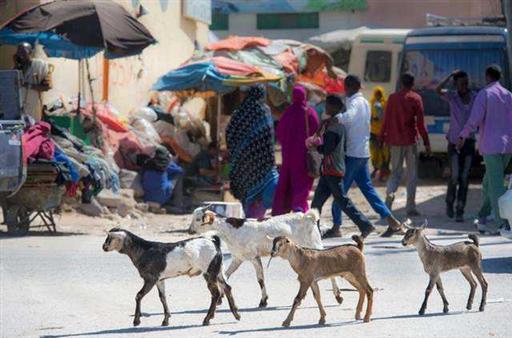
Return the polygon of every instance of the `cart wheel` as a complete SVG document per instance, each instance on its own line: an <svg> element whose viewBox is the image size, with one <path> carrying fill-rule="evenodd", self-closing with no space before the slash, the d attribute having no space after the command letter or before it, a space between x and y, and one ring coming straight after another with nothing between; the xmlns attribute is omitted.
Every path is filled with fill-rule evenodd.
<svg viewBox="0 0 512 338"><path fill-rule="evenodd" d="M23 236L27 234L29 230L30 222L30 214L27 209L23 206L11 206L9 212L10 216L6 220L8 231L11 234L17 236Z"/></svg>

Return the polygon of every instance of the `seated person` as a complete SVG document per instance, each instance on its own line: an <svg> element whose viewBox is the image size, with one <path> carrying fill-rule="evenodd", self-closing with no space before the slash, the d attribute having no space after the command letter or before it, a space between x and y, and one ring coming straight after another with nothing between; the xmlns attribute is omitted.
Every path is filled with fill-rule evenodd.
<svg viewBox="0 0 512 338"><path fill-rule="evenodd" d="M164 151L169 157L169 153L166 150L159 147L153 158L147 158L143 155L138 155L138 162L144 162L140 164L142 165L141 177L142 185L144 192L144 201L157 203L164 207L170 213L178 214L187 212L184 204L183 191L183 176L184 172L181 167L169 158L168 161L164 159Z"/></svg>
<svg viewBox="0 0 512 338"><path fill-rule="evenodd" d="M209 186L214 185L218 182L218 177L219 173L216 156L217 154L217 142L211 142L206 149L201 150L193 159L189 165L187 169L186 175L195 187L205 187Z"/></svg>

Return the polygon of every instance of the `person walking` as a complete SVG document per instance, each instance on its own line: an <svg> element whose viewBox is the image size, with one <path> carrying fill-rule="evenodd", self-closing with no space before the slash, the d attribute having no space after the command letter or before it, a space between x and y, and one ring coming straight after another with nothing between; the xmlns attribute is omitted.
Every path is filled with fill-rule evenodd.
<svg viewBox="0 0 512 338"><path fill-rule="evenodd" d="M384 236L388 237L395 233L401 233L402 226L398 220L394 217L389 209L381 199L374 187L370 176L369 165L370 122L371 118L370 105L360 92L361 86L360 80L357 76L349 75L345 78L344 83L346 94L347 110L342 114L337 115L338 122L344 125L347 135L347 142L345 162L344 187L344 191L348 192L353 182L355 181L363 195L377 213L388 222L389 227ZM324 234L323 238L336 237L341 236L340 227L342 223L342 218L340 206L335 202L332 207L333 227Z"/></svg>
<svg viewBox="0 0 512 338"><path fill-rule="evenodd" d="M373 170L371 174L372 179L378 175L380 182L385 181L389 175L389 168L390 154L389 145L380 145L378 138L381 132L383 118L387 102L387 99L385 93L384 88L380 86L376 86L373 91L372 96L370 99L371 114L370 131L370 154Z"/></svg>
<svg viewBox="0 0 512 338"><path fill-rule="evenodd" d="M301 86L294 86L292 94L292 103L283 114L276 129L276 137L281 146L282 160L282 164L279 175L279 179L274 198L272 209L272 215L279 215L294 211L306 212L308 209L308 196L313 184L313 178L309 176L306 161L307 147L306 149L305 140L316 132L319 126L319 120L317 114L312 108L308 106L306 99L306 89Z"/></svg>
<svg viewBox="0 0 512 338"><path fill-rule="evenodd" d="M420 95L414 92L412 89L414 85L414 76L410 73L403 73L400 78L401 88L398 92L391 94L388 100L384 116L380 138L383 143L390 145L391 161L391 175L387 183L386 200L386 205L392 210L392 205L403 174L403 163L405 159L407 170L407 194L406 211L408 216L412 217L420 215L416 208L416 204L415 200L417 184L418 154L417 143L419 134L422 137L427 154L430 154L430 146L429 137L424 122L424 116L423 103Z"/></svg>
<svg viewBox="0 0 512 338"><path fill-rule="evenodd" d="M478 148L484 159L486 171L483 181L483 202L489 200L495 215L496 225L477 224L480 231L496 235L500 233L505 237L511 237L510 224L499 215L498 199L505 193L504 178L505 170L512 158L512 93L503 87L499 82L502 72L500 66L492 65L486 69L485 75L487 84L476 96L470 116L459 135L459 139L457 143L457 149L461 152L473 133L478 128L479 134ZM488 207L483 210L485 202L478 216L489 216L482 214L490 212Z"/></svg>
<svg viewBox="0 0 512 338"><path fill-rule="evenodd" d="M234 111L226 130L226 137L231 169L229 174L230 182L230 189L235 198L241 201L246 217L260 219L264 218L266 210L271 208L274 194L278 179L278 175L275 165L275 160L273 140L274 135L273 122L270 109L265 102L265 90L263 85L257 85L248 88L247 94L239 108Z"/></svg>
<svg viewBox="0 0 512 338"><path fill-rule="evenodd" d="M318 209L321 215L321 209L332 193L335 201L346 215L354 222L361 232L361 236L365 238L375 229L368 219L361 213L347 196L345 191L344 182L344 176L346 172L345 161L345 151L347 135L344 125L340 123L335 116L339 114L343 111L344 107L343 101L339 96L333 95L329 95L326 99L326 114L331 117L325 121L325 128L321 127L321 130L325 130L323 133L323 144L317 146L318 152L323 155L321 167L321 176L314 195L311 208ZM312 149L318 143L318 138L313 137L306 140L307 146Z"/></svg>
<svg viewBox="0 0 512 338"><path fill-rule="evenodd" d="M450 126L446 137L448 141L448 147L447 151L451 174L448 180L446 199L446 213L449 218L455 217L455 222L464 222L464 211L466 203L469 181L469 176L475 151L475 138L474 133L470 134L467 140L459 152L456 148L459 135L467 121L470 115L474 99L476 94L469 89L469 78L466 72L459 70L455 70L442 81L436 89L437 94L448 103L450 107ZM444 88L452 78L456 91L449 91ZM455 200L457 202L455 208L455 214L454 209Z"/></svg>

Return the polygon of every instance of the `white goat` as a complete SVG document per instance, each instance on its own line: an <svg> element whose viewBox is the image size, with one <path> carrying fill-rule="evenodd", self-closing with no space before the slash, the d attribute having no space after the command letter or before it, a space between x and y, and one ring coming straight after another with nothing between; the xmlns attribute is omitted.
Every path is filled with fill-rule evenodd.
<svg viewBox="0 0 512 338"><path fill-rule="evenodd" d="M317 210L311 210L305 213L292 213L275 217L262 221L251 219L227 218L216 214L206 207L196 208L188 233L202 233L210 231L215 231L227 245L233 257L230 265L226 271L228 280L244 261L250 261L254 266L262 294L259 307L266 307L268 299L264 279L263 266L261 260L261 256L270 256L272 248L272 242L268 237L286 236L303 247L315 249L323 249L320 233L317 226L319 215ZM341 304L343 300L334 278L331 279L334 294L337 301Z"/></svg>

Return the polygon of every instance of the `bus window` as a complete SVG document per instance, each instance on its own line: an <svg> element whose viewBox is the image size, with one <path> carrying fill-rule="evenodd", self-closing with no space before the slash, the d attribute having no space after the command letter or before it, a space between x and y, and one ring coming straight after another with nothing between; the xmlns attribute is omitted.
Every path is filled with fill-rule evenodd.
<svg viewBox="0 0 512 338"><path fill-rule="evenodd" d="M364 80L367 82L389 82L391 77L392 52L388 51L368 51L366 57L365 73Z"/></svg>

